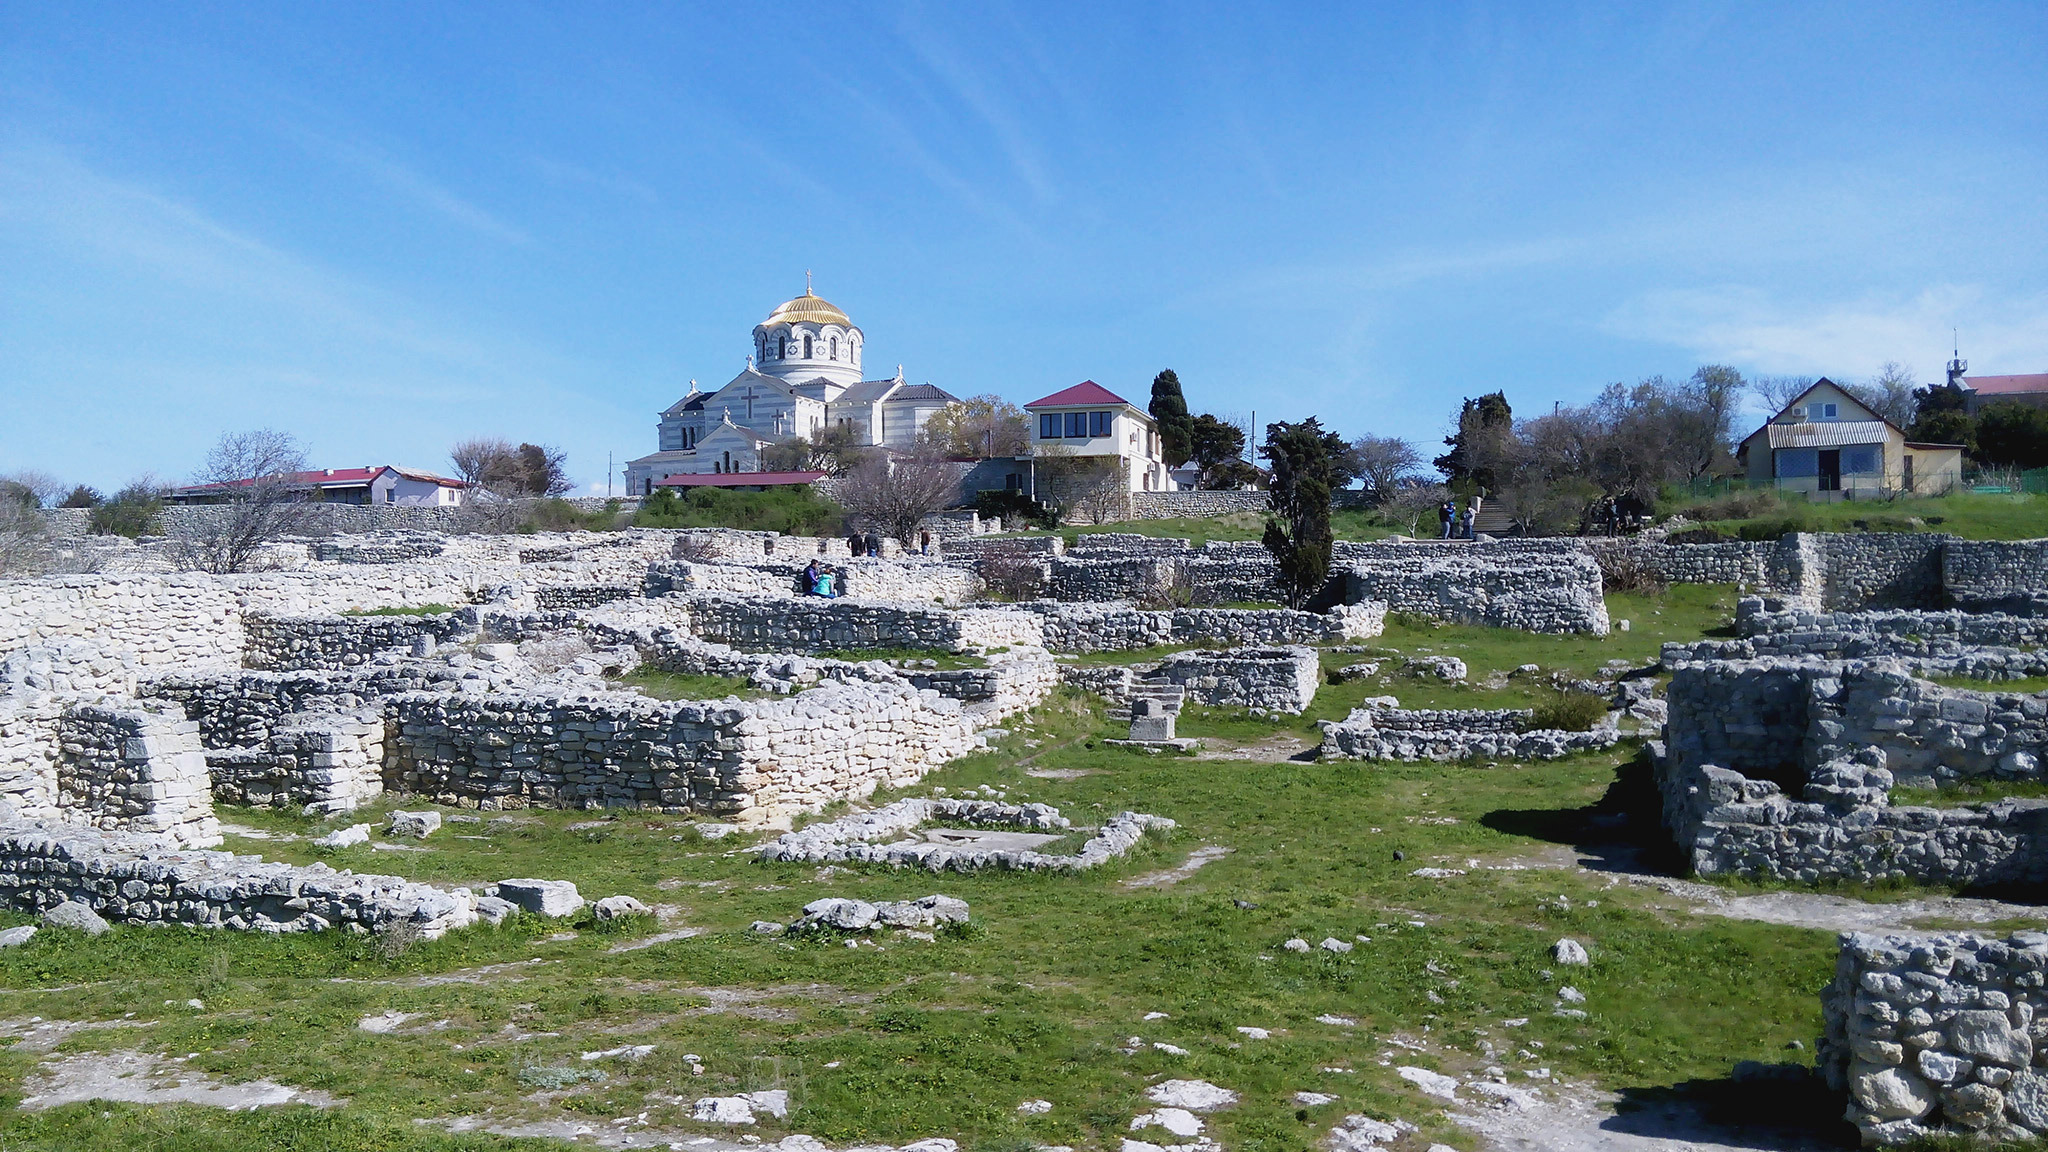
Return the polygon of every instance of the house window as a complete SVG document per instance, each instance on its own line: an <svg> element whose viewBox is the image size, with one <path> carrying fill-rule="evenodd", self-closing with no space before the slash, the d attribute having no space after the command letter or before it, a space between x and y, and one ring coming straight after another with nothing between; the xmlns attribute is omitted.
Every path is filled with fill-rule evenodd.
<svg viewBox="0 0 2048 1152"><path fill-rule="evenodd" d="M1088 413L1080 412L1072 412L1064 414L1065 438L1082 439L1087 438Z"/></svg>
<svg viewBox="0 0 2048 1152"><path fill-rule="evenodd" d="M1087 414L1089 419L1089 436L1094 437L1106 436L1111 434L1111 419L1114 413L1106 412L1092 412Z"/></svg>
<svg viewBox="0 0 2048 1152"><path fill-rule="evenodd" d="M1842 471L1847 474L1865 475L1878 473L1880 454L1878 445L1850 446L1842 452Z"/></svg>
<svg viewBox="0 0 2048 1152"><path fill-rule="evenodd" d="M1044 439L1060 439L1060 416L1055 413L1042 413L1040 417L1039 438Z"/></svg>
<svg viewBox="0 0 2048 1152"><path fill-rule="evenodd" d="M1831 420L1838 418L1838 405L1834 403L1821 403L1817 402L1808 405L1808 414L1810 419L1821 420Z"/></svg>

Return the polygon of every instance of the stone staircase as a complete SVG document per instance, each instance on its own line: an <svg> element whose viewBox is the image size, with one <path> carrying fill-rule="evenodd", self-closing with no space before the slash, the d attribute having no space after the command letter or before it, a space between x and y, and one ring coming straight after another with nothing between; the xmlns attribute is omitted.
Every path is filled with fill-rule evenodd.
<svg viewBox="0 0 2048 1152"><path fill-rule="evenodd" d="M1132 715L1132 704L1140 699L1157 702L1159 712L1177 716L1182 709L1186 696L1185 686L1162 680L1145 680L1136 682L1131 686L1128 700L1124 703L1110 708L1107 712L1109 719L1128 724Z"/></svg>

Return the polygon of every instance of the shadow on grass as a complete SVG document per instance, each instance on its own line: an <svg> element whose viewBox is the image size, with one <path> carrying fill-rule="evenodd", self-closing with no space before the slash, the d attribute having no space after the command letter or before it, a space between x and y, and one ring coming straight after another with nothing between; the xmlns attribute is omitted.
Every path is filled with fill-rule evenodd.
<svg viewBox="0 0 2048 1152"><path fill-rule="evenodd" d="M1480 817L1481 825L1507 834L1571 846L1580 856L1584 867L1596 871L1687 875L1686 859L1662 829L1660 800L1653 777L1647 749L1617 766L1616 777L1599 800L1581 807L1542 809L1497 809Z"/></svg>
<svg viewBox="0 0 2048 1152"><path fill-rule="evenodd" d="M1687 1146L1796 1152L1859 1147L1859 1131L1842 1118L1844 1103L1842 1094L1830 1090L1814 1071L1800 1064L1765 1065L1745 1063L1732 1076L1709 1080L1695 1079L1664 1087L1621 1089L1614 1116L1601 1123L1602 1130L1637 1136L1685 1142Z"/></svg>

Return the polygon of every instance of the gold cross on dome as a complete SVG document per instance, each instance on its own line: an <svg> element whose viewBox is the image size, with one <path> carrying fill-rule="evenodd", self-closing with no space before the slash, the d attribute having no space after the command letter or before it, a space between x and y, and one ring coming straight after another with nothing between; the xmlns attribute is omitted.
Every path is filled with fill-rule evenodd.
<svg viewBox="0 0 2048 1152"><path fill-rule="evenodd" d="M813 295L812 286L812 275L811 270L806 269L806 296Z"/></svg>

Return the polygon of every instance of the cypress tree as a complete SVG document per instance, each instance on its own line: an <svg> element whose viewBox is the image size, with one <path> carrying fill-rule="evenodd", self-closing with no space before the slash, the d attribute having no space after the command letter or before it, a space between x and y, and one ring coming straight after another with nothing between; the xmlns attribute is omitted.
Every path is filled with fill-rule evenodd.
<svg viewBox="0 0 2048 1152"><path fill-rule="evenodd" d="M1302 608L1324 587L1332 559L1331 496L1337 477L1335 459L1346 447L1338 435L1323 430L1315 417L1295 424L1279 423L1268 425L1266 443L1262 450L1270 464L1269 515L1261 543L1275 558L1279 571L1279 581L1290 608Z"/></svg>
<svg viewBox="0 0 2048 1152"><path fill-rule="evenodd" d="M1155 421L1162 443L1162 456L1169 467L1177 468L1185 464L1192 454L1194 420L1189 411L1176 372L1168 369L1159 373L1154 379L1148 411Z"/></svg>

